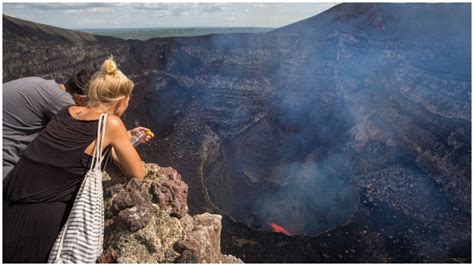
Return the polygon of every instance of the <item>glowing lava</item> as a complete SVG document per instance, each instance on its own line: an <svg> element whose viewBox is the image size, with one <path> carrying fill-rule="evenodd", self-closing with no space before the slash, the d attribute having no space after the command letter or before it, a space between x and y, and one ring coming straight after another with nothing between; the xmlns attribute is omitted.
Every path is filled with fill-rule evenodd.
<svg viewBox="0 0 474 266"><path fill-rule="evenodd" d="M291 234L283 227L275 223L270 223L271 228L273 232L280 233L282 233L288 236L291 236Z"/></svg>

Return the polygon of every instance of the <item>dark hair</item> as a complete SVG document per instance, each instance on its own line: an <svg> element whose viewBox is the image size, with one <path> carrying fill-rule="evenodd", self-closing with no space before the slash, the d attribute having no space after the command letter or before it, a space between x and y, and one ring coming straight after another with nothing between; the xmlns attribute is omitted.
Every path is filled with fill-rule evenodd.
<svg viewBox="0 0 474 266"><path fill-rule="evenodd" d="M70 77L68 81L64 84L66 91L72 95L76 94L81 95L87 95L88 88L90 79L94 73L91 69L82 69L74 75Z"/></svg>

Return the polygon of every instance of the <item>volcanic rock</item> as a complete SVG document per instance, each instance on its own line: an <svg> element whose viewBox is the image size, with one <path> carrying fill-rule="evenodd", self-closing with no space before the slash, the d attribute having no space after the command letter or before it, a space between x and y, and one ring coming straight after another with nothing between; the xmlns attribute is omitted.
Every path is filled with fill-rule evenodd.
<svg viewBox="0 0 474 266"><path fill-rule="evenodd" d="M181 181L181 177L173 168L167 167L169 168L160 168L157 173L164 175L168 177L168 179L157 180L153 181L150 187L150 191L154 201L157 202L161 209L170 208L169 213L173 216L178 218L182 218L188 212L187 199L188 186L183 182Z"/></svg>
<svg viewBox="0 0 474 266"><path fill-rule="evenodd" d="M181 176L172 168L162 168L155 164L145 164L146 174L143 182L137 179L127 180L116 167L109 167L108 171L109 175L105 177L104 191L106 191L105 204L106 221L105 226L104 253L99 257L98 262L103 263L117 262L122 263L161 263L182 262L205 263L237 263L242 261L234 257L223 255L220 248L221 216L207 213L191 216L187 212L187 185L181 180ZM166 192L166 198L171 200L156 202L154 198L157 191Z"/></svg>

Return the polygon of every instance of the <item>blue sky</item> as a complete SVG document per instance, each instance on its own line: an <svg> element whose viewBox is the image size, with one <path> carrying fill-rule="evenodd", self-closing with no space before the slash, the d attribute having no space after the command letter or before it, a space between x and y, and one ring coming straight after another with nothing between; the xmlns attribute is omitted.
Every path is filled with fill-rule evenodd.
<svg viewBox="0 0 474 266"><path fill-rule="evenodd" d="M247 3L227 3L223 2L207 3L200 2L186 3L141 2L133 3L120 2L116 3L71 2L65 3L46 3L34 2L32 3L3 3L3 13L12 16L32 21L65 28L74 29L99 28L130 28L153 27L280 27L315 15L335 5L336 3Z"/></svg>

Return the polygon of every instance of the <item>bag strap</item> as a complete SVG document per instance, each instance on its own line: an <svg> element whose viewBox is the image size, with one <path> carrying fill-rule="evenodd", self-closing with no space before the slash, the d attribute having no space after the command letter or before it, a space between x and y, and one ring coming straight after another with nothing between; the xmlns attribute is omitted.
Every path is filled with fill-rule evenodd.
<svg viewBox="0 0 474 266"><path fill-rule="evenodd" d="M103 113L99 118L98 128L97 133L97 137L94 151L90 170L96 169L100 169L104 157L102 153L105 134L106 125L107 117L107 113Z"/></svg>
<svg viewBox="0 0 474 266"><path fill-rule="evenodd" d="M54 263L60 263L62 262L60 257L61 255L64 240L66 231L69 225L69 217L64 226L64 229L60 231L60 235L62 233L60 241L58 247L55 260ZM53 247L54 249L54 246Z"/></svg>

